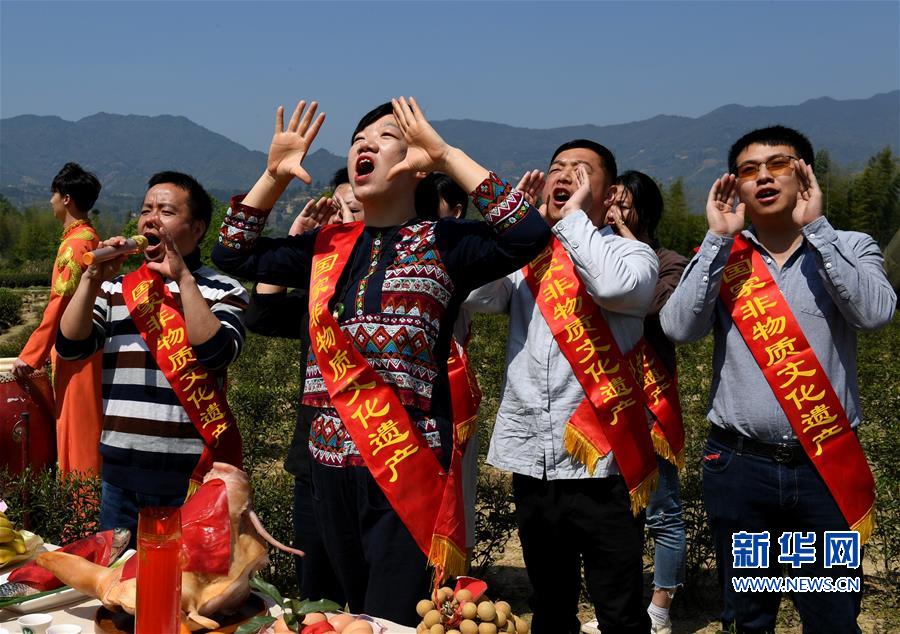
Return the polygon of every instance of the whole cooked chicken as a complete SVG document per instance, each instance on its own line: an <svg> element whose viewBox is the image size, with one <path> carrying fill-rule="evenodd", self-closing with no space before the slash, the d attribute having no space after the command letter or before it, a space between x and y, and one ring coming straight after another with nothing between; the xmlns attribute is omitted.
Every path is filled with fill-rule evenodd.
<svg viewBox="0 0 900 634"><path fill-rule="evenodd" d="M181 607L190 630L216 627L220 624L211 617L217 614L233 612L246 601L250 593L249 580L253 574L268 563L265 540L277 548L299 555L304 554L279 543L264 529L251 506L251 488L247 474L228 463L214 463L200 488L182 507L182 559L183 563ZM109 609L121 609L131 614L135 613L137 557L133 557L124 567L113 569L99 566L77 556L59 552L48 552L37 556L37 563L51 572L64 583L100 600Z"/></svg>

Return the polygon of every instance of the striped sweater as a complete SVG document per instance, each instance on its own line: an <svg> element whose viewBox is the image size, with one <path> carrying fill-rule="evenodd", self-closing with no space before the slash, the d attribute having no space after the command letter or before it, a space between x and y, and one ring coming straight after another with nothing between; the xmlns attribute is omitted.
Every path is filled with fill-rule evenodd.
<svg viewBox="0 0 900 634"><path fill-rule="evenodd" d="M103 349L103 397L104 419L100 450L103 460L102 479L125 489L156 495L176 495L186 490L189 477L203 450L203 441L131 319L122 294L122 275L103 285L94 305L93 336L81 341L70 340L58 333L56 350L63 359L85 358L97 350ZM227 366L238 357L244 338L242 315L248 300L247 292L237 281L200 264L198 255L192 254L185 259L192 271L202 295L222 326L210 340L193 348L199 363L218 375L220 382L224 381ZM175 282L167 280L167 287L180 305L179 289Z"/></svg>

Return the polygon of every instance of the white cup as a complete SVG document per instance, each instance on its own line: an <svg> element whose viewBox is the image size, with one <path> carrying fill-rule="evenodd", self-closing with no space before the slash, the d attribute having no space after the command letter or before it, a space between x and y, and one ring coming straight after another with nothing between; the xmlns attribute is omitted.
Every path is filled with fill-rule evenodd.
<svg viewBox="0 0 900 634"><path fill-rule="evenodd" d="M56 624L58 625L53 625L47 630L46 634L81 634L82 630L81 626L73 624Z"/></svg>
<svg viewBox="0 0 900 634"><path fill-rule="evenodd" d="M23 634L46 634L48 628L52 621L52 617L50 614L38 613L21 616L16 622Z"/></svg>

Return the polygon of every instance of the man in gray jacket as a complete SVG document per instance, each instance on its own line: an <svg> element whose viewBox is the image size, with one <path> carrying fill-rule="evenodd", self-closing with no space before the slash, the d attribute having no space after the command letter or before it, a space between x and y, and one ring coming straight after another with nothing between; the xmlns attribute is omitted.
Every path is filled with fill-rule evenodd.
<svg viewBox="0 0 900 634"><path fill-rule="evenodd" d="M660 316L665 335L677 342L694 341L713 331L715 340L708 418L712 423L703 461L704 499L716 546L716 560L724 595L723 630L752 633L773 632L785 579L780 575L784 563L790 577L815 577L832 586L841 577L851 591L793 593L805 633L859 632L856 620L860 607L862 570L857 554L871 528L875 485L855 433L860 417L856 370L857 331L878 329L890 321L897 299L886 278L878 245L864 233L836 231L822 214L822 195L812 170L813 150L807 138L793 129L778 126L751 131L736 142L729 153L729 172L714 182L707 203L708 234ZM766 593L744 589L740 585L749 577L774 579ZM745 213L752 225L743 231ZM833 548L839 539L845 547Z"/></svg>
<svg viewBox="0 0 900 634"><path fill-rule="evenodd" d="M532 631L536 634L578 633L580 629L577 613L583 561L589 594L593 602L602 632L649 632L650 624L642 599L643 516L633 514L628 487L619 472L614 452L605 453L590 470L566 449L565 428L576 410L585 401L586 393L571 364L558 345L526 279L523 269L474 292L465 304L476 312L509 312L510 324L503 392L487 460L492 466L512 472L517 518L525 563L534 590ZM658 271L658 260L649 245L615 235L604 223L616 176L616 162L609 149L592 141L578 140L564 144L554 153L543 190L544 216L590 297L598 307L623 355L628 353L641 337L644 316L652 299ZM641 405L637 410L646 429L646 422Z"/></svg>

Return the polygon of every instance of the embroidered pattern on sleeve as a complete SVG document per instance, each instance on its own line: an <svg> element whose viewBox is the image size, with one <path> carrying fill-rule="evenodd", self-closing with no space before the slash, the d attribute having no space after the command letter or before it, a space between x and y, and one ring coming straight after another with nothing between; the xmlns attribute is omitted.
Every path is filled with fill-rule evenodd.
<svg viewBox="0 0 900 634"><path fill-rule="evenodd" d="M523 194L498 177L495 173L491 172L488 177L471 193L471 199L487 221L498 233L502 233L510 229L526 215L530 206L525 200Z"/></svg>
<svg viewBox="0 0 900 634"><path fill-rule="evenodd" d="M228 248L236 250L249 250L264 230L266 220L271 210L260 210L241 204L242 196L233 197L219 232L219 243Z"/></svg>

